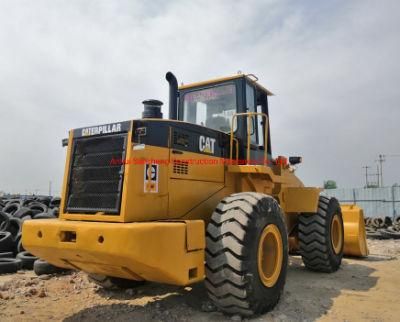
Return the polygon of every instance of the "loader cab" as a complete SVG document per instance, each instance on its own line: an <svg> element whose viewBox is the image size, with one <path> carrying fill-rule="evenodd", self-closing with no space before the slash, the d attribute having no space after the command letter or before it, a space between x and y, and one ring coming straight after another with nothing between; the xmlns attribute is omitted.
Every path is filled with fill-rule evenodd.
<svg viewBox="0 0 400 322"><path fill-rule="evenodd" d="M252 162L257 164L262 159L265 149L267 149L268 158L271 159L271 146L269 125L261 115L255 115L251 118L243 117L232 117L236 114L241 113L257 112L269 115L268 108L268 96L273 94L257 83L257 78L252 75L244 75L240 74L235 76L186 85L179 86L178 120L203 126L229 135L233 129L234 137L239 141L239 158L244 160L247 147L247 141L248 133L250 133L250 154ZM267 145L264 138L265 129L267 129Z"/></svg>

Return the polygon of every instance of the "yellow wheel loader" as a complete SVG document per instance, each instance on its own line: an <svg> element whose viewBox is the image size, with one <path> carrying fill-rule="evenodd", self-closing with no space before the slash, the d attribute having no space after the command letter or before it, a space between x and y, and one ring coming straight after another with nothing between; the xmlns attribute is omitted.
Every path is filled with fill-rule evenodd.
<svg viewBox="0 0 400 322"><path fill-rule="evenodd" d="M178 285L188 285L204 280L211 300L222 311L228 314L254 315L268 311L278 302L285 283L289 252L300 254L306 267L312 270L331 273L339 269L343 255L367 256L367 250L362 210L355 205L341 206L336 199L323 196L320 188L306 187L295 175L295 165L301 162L301 157L273 157L269 124L268 99L272 93L259 84L256 76L242 74L178 87L176 77L168 71L166 78L169 83L169 119L162 119L161 102L156 100L144 101L143 119L75 129L69 132L65 170L59 219L25 221L23 225L22 242L26 250L56 266L86 271L92 280L105 287L131 287L148 281Z"/></svg>

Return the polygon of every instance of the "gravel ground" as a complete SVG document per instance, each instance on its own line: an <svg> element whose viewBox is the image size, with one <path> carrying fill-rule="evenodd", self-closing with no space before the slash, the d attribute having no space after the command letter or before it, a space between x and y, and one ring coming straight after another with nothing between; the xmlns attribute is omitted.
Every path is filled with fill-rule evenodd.
<svg viewBox="0 0 400 322"><path fill-rule="evenodd" d="M15 274L0 276L0 321L94 321L103 320L128 321L241 321L239 316L227 317L217 311L208 300L202 283L185 288L149 283L136 289L117 291L106 291L89 282L84 273L78 272L62 275L36 277L32 272L22 271ZM306 270L302 264L300 256L291 257L284 294L276 308L271 312L249 320L260 321L312 321L316 320L337 321L397 321L400 313L399 303L400 293L400 261L397 257L400 253L400 240L368 240L371 254L368 259L345 259L341 269L333 274L314 273Z"/></svg>

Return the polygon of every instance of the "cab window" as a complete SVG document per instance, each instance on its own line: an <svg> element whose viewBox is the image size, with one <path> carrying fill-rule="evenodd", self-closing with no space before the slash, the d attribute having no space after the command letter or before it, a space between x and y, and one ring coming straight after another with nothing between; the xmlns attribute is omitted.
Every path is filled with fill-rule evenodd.
<svg viewBox="0 0 400 322"><path fill-rule="evenodd" d="M196 124L210 128L227 133L231 131L231 124L232 116L236 113L237 107L236 88L235 84L224 84L208 88L201 89L188 92L183 95L183 111L182 120L187 122Z"/></svg>
<svg viewBox="0 0 400 322"><path fill-rule="evenodd" d="M257 112L256 108L255 99L255 92L254 87L246 83L246 104L247 112ZM254 144L258 144L257 135L258 126L257 125L257 117L251 117L253 118L248 118L248 124L246 124L250 127L251 137L251 143Z"/></svg>

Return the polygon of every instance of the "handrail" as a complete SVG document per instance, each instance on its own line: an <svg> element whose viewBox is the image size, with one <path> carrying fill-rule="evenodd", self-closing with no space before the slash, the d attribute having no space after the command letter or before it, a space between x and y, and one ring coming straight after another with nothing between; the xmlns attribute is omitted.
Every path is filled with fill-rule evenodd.
<svg viewBox="0 0 400 322"><path fill-rule="evenodd" d="M238 140L234 137L233 133L234 125L234 120L242 116L246 116L248 120L254 117L259 115L265 119L264 134L264 159L263 161L264 165L268 165L268 148L267 150L268 144L268 126L269 124L268 119L268 115L264 113L258 112L248 112L244 113L235 113L232 117L230 135L230 162L232 162L233 150L233 141L235 138L237 147L236 152L236 156L238 161ZM250 162L250 156L251 134L249 124L247 121L247 143L246 160L248 165ZM254 130L256 129L254 125ZM255 125L257 124L255 121Z"/></svg>
<svg viewBox="0 0 400 322"><path fill-rule="evenodd" d="M234 142L235 140L236 150L235 148L236 156L236 162L238 162L239 156L239 142L237 138L233 137ZM231 147L230 152L230 163L228 164L232 165L232 158L233 150Z"/></svg>

